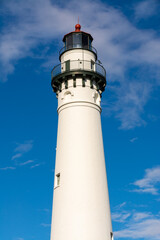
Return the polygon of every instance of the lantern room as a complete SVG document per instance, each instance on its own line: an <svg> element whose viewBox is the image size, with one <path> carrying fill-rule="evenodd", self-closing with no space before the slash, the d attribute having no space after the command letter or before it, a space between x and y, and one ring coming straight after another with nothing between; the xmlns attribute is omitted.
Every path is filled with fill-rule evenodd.
<svg viewBox="0 0 160 240"><path fill-rule="evenodd" d="M88 33L81 31L81 26L80 24L76 24L75 27L75 31L69 33L65 35L63 39L64 45L60 52L60 57L65 51L77 48L82 49L83 49L91 51L95 54L97 60L97 53L95 48L93 46L92 48L92 43L93 39L91 35Z"/></svg>

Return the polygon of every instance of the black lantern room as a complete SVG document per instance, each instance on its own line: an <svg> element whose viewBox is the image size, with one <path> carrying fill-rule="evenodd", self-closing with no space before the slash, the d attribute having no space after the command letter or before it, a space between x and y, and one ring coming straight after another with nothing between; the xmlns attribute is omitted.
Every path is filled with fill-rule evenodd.
<svg viewBox="0 0 160 240"><path fill-rule="evenodd" d="M96 49L92 47L92 43L93 39L91 35L88 33L84 32L79 29L81 29L81 25L80 24L76 24L74 33L73 31L65 35L63 39L64 45L63 49L61 49L60 54L60 55L66 51L69 50L77 48L83 49L91 51L95 54L97 60L97 54Z"/></svg>

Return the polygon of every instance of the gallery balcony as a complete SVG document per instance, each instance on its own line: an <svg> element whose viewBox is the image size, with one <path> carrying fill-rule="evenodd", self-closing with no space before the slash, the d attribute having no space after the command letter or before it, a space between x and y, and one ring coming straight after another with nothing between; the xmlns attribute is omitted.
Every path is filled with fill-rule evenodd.
<svg viewBox="0 0 160 240"><path fill-rule="evenodd" d="M106 85L106 71L104 67L100 64L96 62L84 60L75 60L71 61L69 60L55 66L52 71L51 74L52 82L52 86L55 92L58 90L60 90L62 82L64 82L67 80L76 78L74 77L76 76L85 79L89 79L92 81L96 82L97 85L100 90L103 91Z"/></svg>

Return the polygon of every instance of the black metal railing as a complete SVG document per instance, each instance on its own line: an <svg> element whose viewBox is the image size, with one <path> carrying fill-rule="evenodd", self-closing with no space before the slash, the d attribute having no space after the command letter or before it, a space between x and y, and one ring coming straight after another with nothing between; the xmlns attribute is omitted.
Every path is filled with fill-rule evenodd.
<svg viewBox="0 0 160 240"><path fill-rule="evenodd" d="M66 48L66 46L62 48L59 52L59 56L61 56L62 53L68 50L75 49L82 49L89 50L96 54L97 57L97 51L94 47L90 46L86 46L74 45L70 45L72 46L67 46Z"/></svg>
<svg viewBox="0 0 160 240"><path fill-rule="evenodd" d="M101 65L97 63L92 61L82 60L76 60L70 61L71 60L67 61L55 66L51 72L52 79L58 75L64 73L72 71L78 71L80 70L94 72L99 74L106 78L106 73L105 68Z"/></svg>

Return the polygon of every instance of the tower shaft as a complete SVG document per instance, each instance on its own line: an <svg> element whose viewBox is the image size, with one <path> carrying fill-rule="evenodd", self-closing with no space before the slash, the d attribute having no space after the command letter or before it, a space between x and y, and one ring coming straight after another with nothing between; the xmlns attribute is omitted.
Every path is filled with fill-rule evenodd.
<svg viewBox="0 0 160 240"><path fill-rule="evenodd" d="M55 67L52 72L52 86L57 95L58 101L58 127L54 188L53 208L51 234L51 240L112 240L112 230L109 201L108 189L103 144L101 124L101 94L105 87L105 71L102 66L97 65L96 60L97 56L88 45L88 50L81 47L74 49L74 44L71 49L66 49L60 56L61 61L59 75ZM80 32L70 33L68 37L79 33ZM65 44L69 41L64 37ZM94 40L88 33L89 39ZM82 44L83 42L83 31L82 33Z"/></svg>

